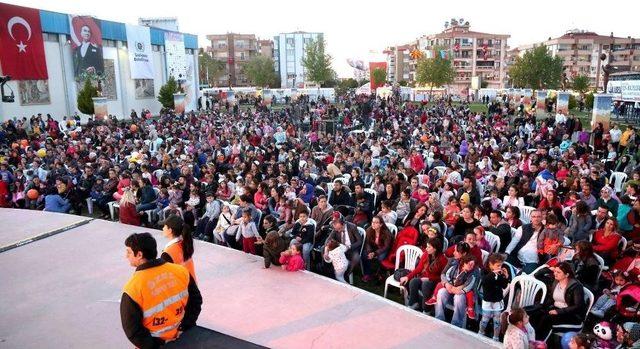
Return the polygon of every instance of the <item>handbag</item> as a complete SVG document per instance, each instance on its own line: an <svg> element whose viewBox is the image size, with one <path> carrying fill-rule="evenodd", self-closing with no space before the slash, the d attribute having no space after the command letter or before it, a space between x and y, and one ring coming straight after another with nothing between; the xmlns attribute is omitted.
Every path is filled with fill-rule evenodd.
<svg viewBox="0 0 640 349"><path fill-rule="evenodd" d="M395 280L399 282L401 278L407 276L410 272L410 270L404 268L400 268L400 269L395 270L393 275L394 279Z"/></svg>

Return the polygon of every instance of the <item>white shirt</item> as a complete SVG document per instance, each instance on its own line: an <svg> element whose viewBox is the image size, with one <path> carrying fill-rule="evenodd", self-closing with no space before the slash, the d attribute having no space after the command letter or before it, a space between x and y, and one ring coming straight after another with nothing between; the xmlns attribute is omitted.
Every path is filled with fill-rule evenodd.
<svg viewBox="0 0 640 349"><path fill-rule="evenodd" d="M613 143L617 143L620 141L622 132L620 129L610 129L609 132L612 144Z"/></svg>
<svg viewBox="0 0 640 349"><path fill-rule="evenodd" d="M537 250L537 243L539 231L534 228L534 232L529 240L518 252L518 258L523 264L532 263L537 263L539 262ZM510 243L507 247L505 251L508 254L510 254L522 238L522 227L516 229L516 231Z"/></svg>
<svg viewBox="0 0 640 349"><path fill-rule="evenodd" d="M85 56L90 44L88 43L90 42L83 42L80 47L81 57L85 57Z"/></svg>

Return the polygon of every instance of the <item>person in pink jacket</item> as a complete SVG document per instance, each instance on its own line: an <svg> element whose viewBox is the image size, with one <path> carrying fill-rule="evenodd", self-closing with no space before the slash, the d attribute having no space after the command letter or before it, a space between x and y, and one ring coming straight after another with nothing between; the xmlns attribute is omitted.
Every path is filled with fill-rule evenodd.
<svg viewBox="0 0 640 349"><path fill-rule="evenodd" d="M279 260L283 269L292 272L300 270L305 270L305 264L301 254L302 249L302 245L298 243L294 243L288 250L281 252Z"/></svg>

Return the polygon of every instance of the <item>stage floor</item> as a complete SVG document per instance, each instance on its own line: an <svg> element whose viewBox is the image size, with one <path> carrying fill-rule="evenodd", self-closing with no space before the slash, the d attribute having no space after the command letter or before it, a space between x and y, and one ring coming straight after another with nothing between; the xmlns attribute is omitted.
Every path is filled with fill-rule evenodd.
<svg viewBox="0 0 640 349"><path fill-rule="evenodd" d="M436 346L440 349L455 348L499 348L500 344L410 310L398 304L368 292L307 272L288 273L279 268L263 269L262 258L197 240L194 260L200 289L204 299L203 309L198 322L199 326L253 343L272 348L411 348ZM0 253L0 335L0 348L41 348L50 346L69 348L116 348L131 347L121 328L119 302L123 286L133 271L125 257L124 239L133 232L149 231L155 235L160 249L167 243L158 231L100 220L94 220L65 231ZM3 239L11 242L78 223L83 217L45 213L36 211L1 209L0 216L9 228L9 239Z"/></svg>

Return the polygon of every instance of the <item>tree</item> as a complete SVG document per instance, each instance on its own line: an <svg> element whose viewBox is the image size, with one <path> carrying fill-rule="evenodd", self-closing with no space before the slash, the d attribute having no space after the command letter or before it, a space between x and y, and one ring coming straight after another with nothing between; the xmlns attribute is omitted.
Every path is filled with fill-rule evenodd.
<svg viewBox="0 0 640 349"><path fill-rule="evenodd" d="M243 65L244 73L252 84L259 87L273 87L277 77L275 72L273 59L260 55L258 55L253 57Z"/></svg>
<svg viewBox="0 0 640 349"><path fill-rule="evenodd" d="M571 110L575 109L578 105L577 101L574 95L572 94L570 94L569 97L568 106L569 110Z"/></svg>
<svg viewBox="0 0 640 349"><path fill-rule="evenodd" d="M98 96L98 92L91 82L90 78L87 78L82 89L78 92L77 100L78 110L84 114L90 115L94 114L94 106L92 98Z"/></svg>
<svg viewBox="0 0 640 349"><path fill-rule="evenodd" d="M170 77L166 84L161 87L157 98L164 108L169 108L174 109L174 97L173 95L179 91L178 85L176 81L172 75Z"/></svg>
<svg viewBox="0 0 640 349"><path fill-rule="evenodd" d="M585 95L585 107L588 109L593 109L594 100L594 96L593 92L591 92Z"/></svg>
<svg viewBox="0 0 640 349"><path fill-rule="evenodd" d="M585 96L584 95L589 89L590 81L589 77L588 77L584 75L577 75L573 80L572 85L572 89L577 92L579 92L581 96Z"/></svg>
<svg viewBox="0 0 640 349"><path fill-rule="evenodd" d="M336 92L338 95L342 95L346 94L349 90L359 88L358 81L352 78L348 78L346 79L340 80L336 88Z"/></svg>
<svg viewBox="0 0 640 349"><path fill-rule="evenodd" d="M201 48L200 49L198 57L199 73L199 78L201 83L205 83L209 85L209 86L213 86L223 72L225 68L225 63L221 61L215 59L209 54L203 51L205 50Z"/></svg>
<svg viewBox="0 0 640 349"><path fill-rule="evenodd" d="M405 80L400 80L398 83L399 86L408 86L408 82Z"/></svg>
<svg viewBox="0 0 640 349"><path fill-rule="evenodd" d="M539 45L532 50L527 52L521 57L516 57L516 61L509 71L513 86L520 88L545 89L557 89L561 84L563 68L563 58L558 56L553 57L545 45Z"/></svg>
<svg viewBox="0 0 640 349"><path fill-rule="evenodd" d="M320 37L316 40L312 40L306 45L304 55L302 61L303 66L306 72L305 77L307 81L312 81L318 83L322 86L336 76L335 73L331 67L332 57L328 54L325 53L325 43L323 37Z"/></svg>
<svg viewBox="0 0 640 349"><path fill-rule="evenodd" d="M372 73L372 78L375 86L381 85L385 83L387 74L385 70L381 68L375 68Z"/></svg>
<svg viewBox="0 0 640 349"><path fill-rule="evenodd" d="M430 100L431 98L431 94L434 87L440 87L450 83L454 80L455 73L450 60L441 57L441 55L437 55L433 58L421 58L418 62L416 72L416 82L422 85L430 85ZM435 51L439 53L439 50Z"/></svg>

